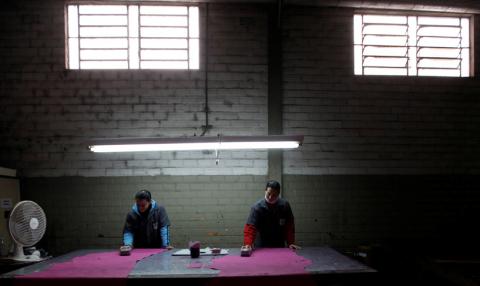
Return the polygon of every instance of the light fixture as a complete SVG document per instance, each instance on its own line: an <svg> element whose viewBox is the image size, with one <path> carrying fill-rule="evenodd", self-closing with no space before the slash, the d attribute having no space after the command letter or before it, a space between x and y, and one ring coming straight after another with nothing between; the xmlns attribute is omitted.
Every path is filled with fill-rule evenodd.
<svg viewBox="0 0 480 286"><path fill-rule="evenodd" d="M94 152L131 152L154 151L181 151L204 150L217 150L264 149L290 149L297 148L303 143L304 135L292 136L277 135L265 136L219 136L215 137L208 137L172 138L126 138L104 139L96 139L89 142L89 149Z"/></svg>

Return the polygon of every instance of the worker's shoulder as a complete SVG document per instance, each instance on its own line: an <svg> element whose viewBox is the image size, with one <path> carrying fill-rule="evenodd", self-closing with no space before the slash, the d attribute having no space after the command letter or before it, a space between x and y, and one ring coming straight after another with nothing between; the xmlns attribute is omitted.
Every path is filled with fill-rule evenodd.
<svg viewBox="0 0 480 286"><path fill-rule="evenodd" d="M259 209L265 207L266 207L265 199L261 199L257 201L252 205L252 209Z"/></svg>
<svg viewBox="0 0 480 286"><path fill-rule="evenodd" d="M268 210L269 208L265 200L266 199L260 199L252 205L252 209L253 211L257 211ZM276 204L276 207L282 209L286 209L290 207L289 203L286 199L280 198L279 198Z"/></svg>
<svg viewBox="0 0 480 286"><path fill-rule="evenodd" d="M155 205L155 208L154 206L153 211L160 212L166 212L166 211L165 207L157 202Z"/></svg>
<svg viewBox="0 0 480 286"><path fill-rule="evenodd" d="M139 215L135 210L131 209L130 209L127 214L127 218L135 219L139 217Z"/></svg>
<svg viewBox="0 0 480 286"><path fill-rule="evenodd" d="M290 205L288 201L287 200L283 198L279 198L278 202L276 203L280 206L288 206Z"/></svg>

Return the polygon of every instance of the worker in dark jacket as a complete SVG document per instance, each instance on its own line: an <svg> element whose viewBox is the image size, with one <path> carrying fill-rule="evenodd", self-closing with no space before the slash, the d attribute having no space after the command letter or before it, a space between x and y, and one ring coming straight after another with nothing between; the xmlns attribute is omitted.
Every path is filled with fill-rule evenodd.
<svg viewBox="0 0 480 286"><path fill-rule="evenodd" d="M294 217L289 203L284 199L280 198L280 183L274 180L267 182L265 192L265 197L255 203L252 207L246 224L244 228L244 245L241 249L252 249L254 245L257 247L288 247L292 249L301 249L295 243L295 230Z"/></svg>
<svg viewBox="0 0 480 286"><path fill-rule="evenodd" d="M156 203L156 201L151 199L151 193L147 190L141 190L135 194L135 203L127 216L123 232L123 243L125 246L129 246L137 248L172 248L170 245L169 230L170 222L166 211L164 207Z"/></svg>

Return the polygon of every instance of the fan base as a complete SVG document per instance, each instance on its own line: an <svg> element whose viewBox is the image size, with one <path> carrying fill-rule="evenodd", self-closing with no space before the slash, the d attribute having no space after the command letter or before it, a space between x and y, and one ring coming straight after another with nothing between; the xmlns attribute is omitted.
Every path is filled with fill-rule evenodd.
<svg viewBox="0 0 480 286"><path fill-rule="evenodd" d="M45 257L43 258L36 255L26 255L23 257L21 257L9 256L4 259L11 260L12 260L20 262L39 262L48 259L48 257Z"/></svg>
<svg viewBox="0 0 480 286"><path fill-rule="evenodd" d="M23 247L21 244L15 243L13 255L7 257L7 259L8 259L21 262L37 262L42 261L46 259L45 257L41 257L39 251L34 251L33 254L29 255L25 255L24 252Z"/></svg>

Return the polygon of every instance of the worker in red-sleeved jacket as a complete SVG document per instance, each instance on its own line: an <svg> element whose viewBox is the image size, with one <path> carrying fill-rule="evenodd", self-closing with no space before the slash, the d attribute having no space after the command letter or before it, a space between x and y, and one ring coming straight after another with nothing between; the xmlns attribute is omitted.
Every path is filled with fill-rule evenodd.
<svg viewBox="0 0 480 286"><path fill-rule="evenodd" d="M258 201L252 206L247 222L244 228L244 248L262 247L287 247L294 249L301 248L295 244L295 232L294 217L290 205L286 200L279 197L280 193L280 183L274 180L267 182L265 193L265 198Z"/></svg>

